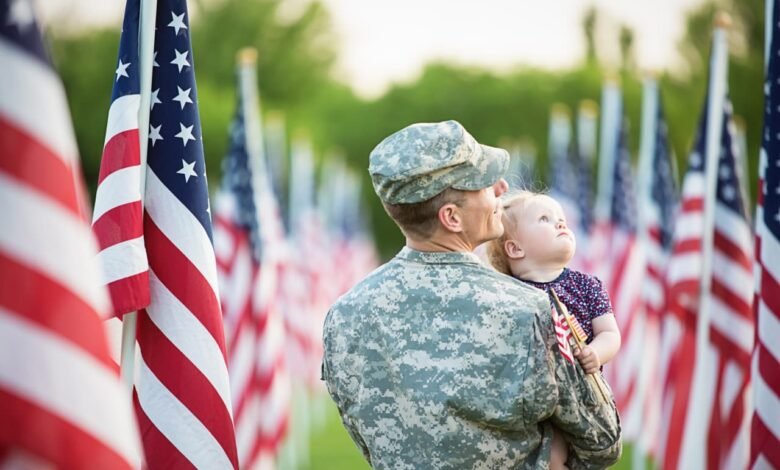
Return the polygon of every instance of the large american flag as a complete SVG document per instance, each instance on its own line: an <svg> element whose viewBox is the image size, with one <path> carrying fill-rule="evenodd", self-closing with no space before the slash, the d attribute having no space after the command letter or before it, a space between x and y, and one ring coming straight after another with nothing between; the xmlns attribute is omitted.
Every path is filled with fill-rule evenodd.
<svg viewBox="0 0 780 470"><path fill-rule="evenodd" d="M752 359L754 401L755 409L752 420L750 469L780 468L780 343L777 339L780 335L780 110L780 23L780 5L775 2L766 2L770 6L774 3L771 14L767 12L771 19L767 33L769 40L765 86L765 105L763 143L759 166L759 184L756 223L756 324L755 346Z"/></svg>
<svg viewBox="0 0 780 470"><path fill-rule="evenodd" d="M604 228L597 229L595 236L606 237L607 253L601 261L602 267L598 272L610 295L615 316L622 338L622 349L611 362L604 367L604 372L614 392L616 403L622 415L626 439L636 439L639 432L640 420L638 403L634 400L637 379L642 358L640 337L643 333L640 322L636 321L640 303L640 290L643 265L642 253L637 242L637 213L630 154L628 149L626 123L621 121L622 125L619 134L612 173L612 188L609 217ZM601 240L598 244L604 245L605 241Z"/></svg>
<svg viewBox="0 0 780 470"><path fill-rule="evenodd" d="M27 0L0 0L0 183L1 217L4 225L0 231L0 468L138 468L141 463L140 445L128 395L122 391L116 366L110 356L102 319L110 315L110 301L104 288L100 286L99 266L93 261L98 248L85 217L86 199L77 150L64 89L46 53L31 5Z"/></svg>
<svg viewBox="0 0 780 470"><path fill-rule="evenodd" d="M668 295L663 334L670 356L666 362L664 384L662 436L666 437L659 452L664 468L688 468L691 463L706 468L746 468L748 453L750 398L750 383L749 356L753 346L752 285L752 235L741 191L736 164L737 149L730 105L726 102L721 132L714 214L714 241L710 292L705 293L709 307L709 322L705 326L699 320L701 295L705 192L705 163L707 132L707 104L704 108L696 146L689 159L689 166L683 181L681 209L675 228L673 252L667 275ZM699 327L709 328L707 349L697 356L696 336ZM695 401L706 410L701 419L690 411ZM701 441L705 442L704 462L698 456ZM694 396L694 384L700 380L702 392Z"/></svg>
<svg viewBox="0 0 780 470"><path fill-rule="evenodd" d="M284 260L285 242L279 210L264 163L264 158L251 143L251 139L260 140L259 110L253 91L257 86L252 62L239 67L237 111L231 127L230 151L223 161L223 182L217 197L215 216L215 238L221 298L224 316L239 461L241 468L270 468L287 429L289 410L289 387L284 360L284 326L280 308L280 275Z"/></svg>
<svg viewBox="0 0 780 470"><path fill-rule="evenodd" d="M661 343L660 331L666 296L664 279L672 247L672 236L675 214L677 210L678 198L667 127L659 95L655 95L658 104L656 113L653 117L655 130L650 180L647 191L641 199L646 205L641 212L646 214L644 229L645 274L642 280L641 298L642 302L642 313L645 322L642 353L643 357L640 383L644 390L644 400L642 404L643 432L640 441L645 450L654 455L660 420L662 386L658 378L662 376L660 357L668 357Z"/></svg>
<svg viewBox="0 0 780 470"><path fill-rule="evenodd" d="M191 465L203 468L236 468L238 464L233 426L222 317L219 303L215 257L211 239L211 224L209 202L186 4L185 0L158 0L153 57L144 58L153 62L151 90L137 90L140 60L137 40L139 0L128 0L117 66L114 76L115 102L134 93L152 92L148 142L147 165L131 171L145 173L143 228L145 251L148 258L150 301L148 307L139 311L137 338L140 354L136 354L134 399L147 461L150 466L165 468ZM117 184L113 179L120 171L115 171L101 180L96 203L96 215L106 208L117 207L116 201L131 201L137 178L127 178L127 186ZM138 267L139 247L135 246L112 262ZM137 235L136 219L119 218L117 233ZM128 107L121 113L131 129L139 112L138 108ZM119 157L123 161L134 161L134 155ZM131 154L137 150L129 143L125 148ZM132 268L122 268L123 272L133 272ZM104 162L103 168L115 166Z"/></svg>

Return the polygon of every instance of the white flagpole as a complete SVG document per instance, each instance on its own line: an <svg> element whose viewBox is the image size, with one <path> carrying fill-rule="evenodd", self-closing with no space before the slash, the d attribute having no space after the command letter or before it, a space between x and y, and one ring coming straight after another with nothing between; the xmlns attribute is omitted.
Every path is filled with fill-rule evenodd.
<svg viewBox="0 0 780 470"><path fill-rule="evenodd" d="M646 78L643 83L642 121L638 169L638 218L637 237L639 245L645 253L648 242L647 231L651 216L649 212L651 205L651 185L653 169L653 161L656 150L657 119L659 103L658 85L654 78ZM645 412L645 403L649 382L652 378L649 374L652 370L644 356L648 352L646 343L640 349L643 353L643 359L640 363L640 370L637 380L635 400L637 404L640 422L644 422ZM649 436L640 431L636 438L632 461L632 468L636 470L644 470L648 451L648 442ZM647 312L643 309L639 314L646 320ZM645 341L645 337L641 335L638 339Z"/></svg>
<svg viewBox="0 0 780 470"><path fill-rule="evenodd" d="M605 220L609 218L613 186L613 175L618 141L620 130L621 97L618 85L615 81L609 80L604 84L602 92L600 142L598 169L598 182L596 206L596 216L598 220Z"/></svg>
<svg viewBox="0 0 780 470"><path fill-rule="evenodd" d="M144 203L145 191L146 169L151 98L152 73L154 53L155 26L157 7L157 0L141 0L140 9L139 40L139 65L140 99L138 119L139 124L140 174L140 191L142 208ZM128 393L132 393L134 378L134 367L137 323L137 312L129 312L122 317L122 337L120 367L120 374L121 380Z"/></svg>
<svg viewBox="0 0 780 470"><path fill-rule="evenodd" d="M702 267L696 337L696 357L693 386L691 392L691 404L685 426L685 444L681 450L679 468L694 469L707 467L707 434L708 418L712 408L712 393L707 384L711 384L715 373L715 361L710 361L709 330L710 323L712 262L714 251L714 227L718 166L721 150L723 118L727 87L727 68L728 64L727 31L730 21L728 15L720 14L716 17L713 39L708 96L705 165L705 193L702 241Z"/></svg>

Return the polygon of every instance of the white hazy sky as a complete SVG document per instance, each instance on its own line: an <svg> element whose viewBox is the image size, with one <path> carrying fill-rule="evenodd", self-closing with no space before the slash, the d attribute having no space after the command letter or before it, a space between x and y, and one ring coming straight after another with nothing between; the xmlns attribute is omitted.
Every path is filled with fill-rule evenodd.
<svg viewBox="0 0 780 470"><path fill-rule="evenodd" d="M413 80L426 62L438 59L482 66L500 71L523 65L551 68L567 67L584 56L584 45L581 24L582 13L592 4L599 8L601 25L598 34L606 61L617 61L617 38L619 25L624 24L634 28L636 55L640 67L657 70L674 65L679 59L676 47L684 29L685 13L699 4L703 0L545 0L323 0L331 12L339 43L338 76L350 84L361 94L368 97L380 94L392 83ZM56 19L70 29L84 25L119 24L125 0L38 0L38 7L45 21ZM285 0L293 7L307 0Z"/></svg>

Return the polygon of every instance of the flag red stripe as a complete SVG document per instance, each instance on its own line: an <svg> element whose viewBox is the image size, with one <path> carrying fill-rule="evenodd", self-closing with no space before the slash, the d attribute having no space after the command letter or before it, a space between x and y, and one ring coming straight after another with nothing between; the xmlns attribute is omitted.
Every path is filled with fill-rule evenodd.
<svg viewBox="0 0 780 470"><path fill-rule="evenodd" d="M752 421L751 440L751 452L752 460L750 466L752 468L759 455L763 456L774 468L780 468L780 439L772 433L762 420L759 415L754 413Z"/></svg>
<svg viewBox="0 0 780 470"><path fill-rule="evenodd" d="M756 353L758 356L758 367L759 373L766 384L775 395L780 396L780 375L776 372L780 370L780 358L774 357L764 344L759 342L756 346Z"/></svg>
<svg viewBox="0 0 780 470"><path fill-rule="evenodd" d="M764 304L768 307L770 311L780 315L780 283L775 279L772 276L767 270L762 268L761 271L761 298Z"/></svg>
<svg viewBox="0 0 780 470"><path fill-rule="evenodd" d="M248 463L247 468L252 468L252 466L261 453L274 453L286 435L288 427L286 419L282 419L273 433L261 433L255 441L252 449L249 454Z"/></svg>
<svg viewBox="0 0 780 470"><path fill-rule="evenodd" d="M120 316L126 313L134 311L140 306L144 306L149 305L150 301L149 278L149 271L144 272L112 282L107 285L113 303L115 315Z"/></svg>
<svg viewBox="0 0 780 470"><path fill-rule="evenodd" d="M195 470L195 466L158 430L145 413L141 407L137 396L137 392L134 389L133 396L133 401L139 426L139 430L142 437L147 468L150 470L160 469L183 470Z"/></svg>
<svg viewBox="0 0 780 470"><path fill-rule="evenodd" d="M98 180L98 186L109 175L118 170L132 166L136 166L140 165L140 151L139 134L138 129L131 129L113 135L105 145L102 156Z"/></svg>
<svg viewBox="0 0 780 470"><path fill-rule="evenodd" d="M143 235L142 218L142 206L141 201L136 201L131 203L121 205L113 208L102 215L93 225L93 230L97 237L99 245L101 250L125 241L138 238Z"/></svg>
<svg viewBox="0 0 780 470"><path fill-rule="evenodd" d="M733 262L741 266L747 271L752 271L753 265L753 261L750 254L745 252L744 248L737 245L724 235L720 231L716 230L714 236L714 245L715 249L727 257Z"/></svg>
<svg viewBox="0 0 780 470"><path fill-rule="evenodd" d="M725 284L717 277L713 276L712 281L712 287L711 291L714 296L727 305L732 313L752 322L751 305L747 303L741 298L733 292L732 288L741 286L729 285Z"/></svg>
<svg viewBox="0 0 780 470"><path fill-rule="evenodd" d="M8 158L0 158L0 170L23 184L34 188L42 194L71 212L80 216L80 204L79 195L75 190L74 179L72 168L56 154L7 120L0 115L0 155L6 155Z"/></svg>
<svg viewBox="0 0 780 470"><path fill-rule="evenodd" d="M680 211L682 216L688 213L703 213L704 209L704 198L700 195L690 197L685 197L681 202Z"/></svg>
<svg viewBox="0 0 780 470"><path fill-rule="evenodd" d="M30 268L7 256L0 250L0 305L11 311L16 312L25 319L72 343L76 347L83 349L110 370L118 371L116 365L107 353L108 349L103 326L97 319L99 313L70 290L36 270ZM63 315L52 314L56 312L67 313Z"/></svg>
<svg viewBox="0 0 780 470"><path fill-rule="evenodd" d="M725 335L719 330L711 326L710 331L710 343L718 350L720 355L724 357L720 359L733 360L747 373L749 373L751 352L745 350L739 345L733 342L729 337Z"/></svg>
<svg viewBox="0 0 780 470"><path fill-rule="evenodd" d="M233 424L228 409L218 404L223 403L221 398L210 382L195 366L157 327L148 316L147 311L143 310L139 312L137 338L146 364L162 384L206 427L223 449L230 460L237 466L237 456L235 452Z"/></svg>
<svg viewBox="0 0 780 470"><path fill-rule="evenodd" d="M221 315L214 315L221 311L219 302L212 287L202 274L179 249L156 225L146 212L144 219L145 240L150 267L161 281L168 289L201 323L209 332L222 352L223 360L227 365L223 326Z"/></svg>
<svg viewBox="0 0 780 470"><path fill-rule="evenodd" d="M0 387L0 443L6 444L10 443L42 458L49 461L57 468L71 469L82 468L88 461L91 468L119 469L130 468L129 463L104 443L74 424L31 402Z"/></svg>
<svg viewBox="0 0 780 470"><path fill-rule="evenodd" d="M701 238L690 238L686 239L680 240L676 242L673 249L675 257L687 253L701 253L701 246L702 242Z"/></svg>

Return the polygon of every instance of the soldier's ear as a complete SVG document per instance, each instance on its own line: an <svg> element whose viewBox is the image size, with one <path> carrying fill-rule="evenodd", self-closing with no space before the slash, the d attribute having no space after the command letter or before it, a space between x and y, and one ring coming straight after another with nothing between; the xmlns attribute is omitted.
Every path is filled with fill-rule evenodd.
<svg viewBox="0 0 780 470"><path fill-rule="evenodd" d="M509 239L504 242L504 249L507 256L511 259L519 260L525 258L525 253L523 249L517 240Z"/></svg>
<svg viewBox="0 0 780 470"><path fill-rule="evenodd" d="M463 231L462 216L457 206L453 203L446 203L438 210L438 219L443 228L449 231L458 233Z"/></svg>

